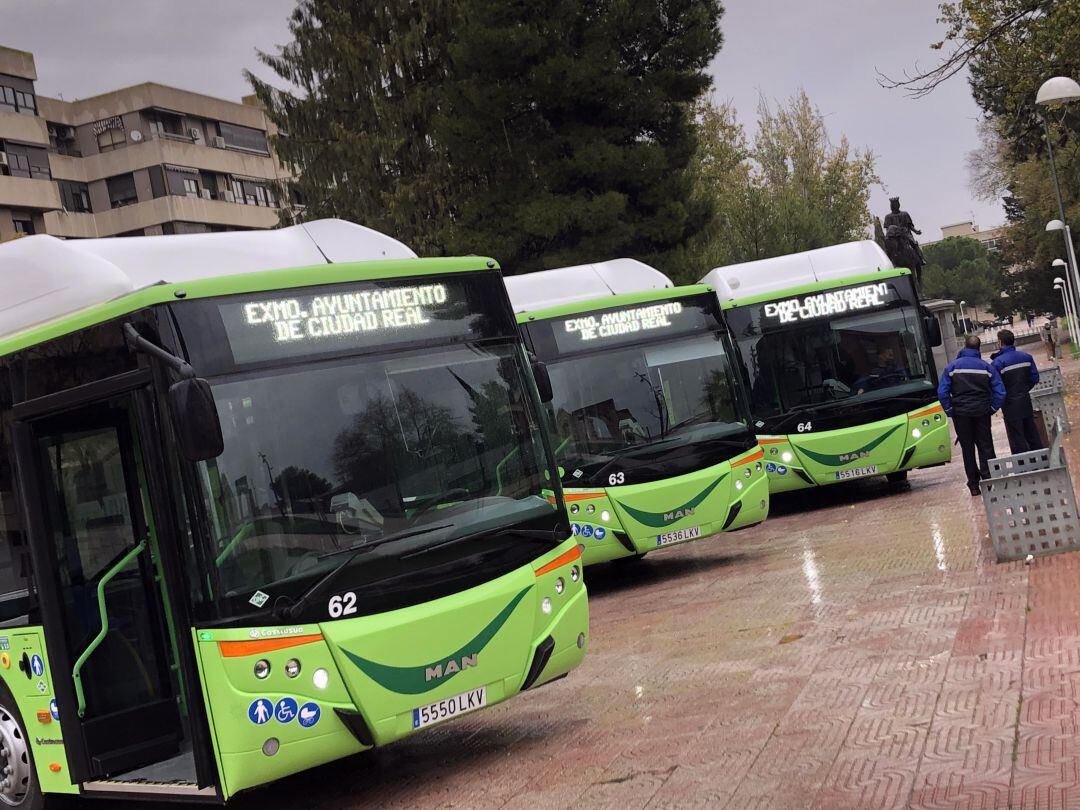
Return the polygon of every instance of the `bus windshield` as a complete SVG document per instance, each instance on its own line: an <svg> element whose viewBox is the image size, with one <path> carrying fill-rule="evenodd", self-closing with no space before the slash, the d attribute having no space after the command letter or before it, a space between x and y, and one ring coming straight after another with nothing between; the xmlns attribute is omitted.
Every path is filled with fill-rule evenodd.
<svg viewBox="0 0 1080 810"><path fill-rule="evenodd" d="M682 336L666 334L658 329L649 340L628 343L623 335L614 335L601 346L580 351L560 338L565 329L556 324L553 342L564 351L543 351L551 375L554 398L551 406L556 454L566 486L604 486L614 481L621 484L642 483L691 472L723 461L753 445L748 411L732 368L729 339L703 303L696 307L692 299L677 313L681 318L692 312L699 324ZM544 344L543 331L548 322L529 325L537 346ZM673 330L680 325L674 318L670 320Z"/></svg>
<svg viewBox="0 0 1080 810"><path fill-rule="evenodd" d="M542 444L520 344L512 338L493 338L456 345L398 346L357 355L310 358L301 363L210 377L226 443L222 456L197 465L200 491L210 526L210 579L226 615L292 605L313 583L360 550L319 602L323 611L308 614L311 620L326 617L326 598L345 589L360 594L355 613L383 610L432 598L433 593L452 592L451 583L520 565L562 539L556 530L558 510L548 497L552 466ZM243 350L261 364L273 347L257 349L249 342ZM482 334L502 331L495 318L475 327ZM441 336L453 330L444 322L437 327ZM415 341L428 331L422 328L409 334ZM300 301L306 314L312 302Z"/></svg>
<svg viewBox="0 0 1080 810"><path fill-rule="evenodd" d="M896 300L889 308L868 312L853 312L823 317L810 317L781 325L769 323L761 307L734 308L728 315L749 378L751 405L755 418L782 432L787 421L801 421L818 410L913 397L921 402L934 387L927 361L927 349L919 309Z"/></svg>

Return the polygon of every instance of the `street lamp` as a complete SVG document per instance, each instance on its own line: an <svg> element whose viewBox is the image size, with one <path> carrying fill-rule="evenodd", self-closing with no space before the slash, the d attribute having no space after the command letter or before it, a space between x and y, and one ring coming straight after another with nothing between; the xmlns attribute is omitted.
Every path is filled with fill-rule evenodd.
<svg viewBox="0 0 1080 810"><path fill-rule="evenodd" d="M1069 292L1075 302L1080 295L1080 271L1078 267L1070 230L1067 224L1054 158L1051 135L1046 115L1040 115L1044 127L1054 190L1060 218L1047 223L1046 231L1061 230L1066 243L1067 255L1071 272L1066 274L1069 280ZM1036 105L1044 107L1061 105L1080 100L1080 84L1068 77L1055 77L1043 82L1036 94Z"/></svg>
<svg viewBox="0 0 1080 810"><path fill-rule="evenodd" d="M1067 312L1069 306L1066 297L1067 286L1064 279L1057 277L1054 280L1054 288L1058 290L1061 294L1064 306ZM1052 334L1052 330L1048 330L1048 334ZM1070 348L1072 348L1072 342L1070 339Z"/></svg>
<svg viewBox="0 0 1080 810"><path fill-rule="evenodd" d="M1054 281L1062 280L1065 285L1065 314L1068 321L1069 331L1073 343L1076 335L1075 322L1076 312L1076 300L1073 294L1073 287L1066 281L1059 276ZM1063 273L1067 278L1068 274L1068 266L1065 261L1059 258L1052 261L1052 268L1057 272Z"/></svg>
<svg viewBox="0 0 1080 810"><path fill-rule="evenodd" d="M962 333L967 333L966 322L967 321L966 314L966 306L967 302L964 300L959 301L960 313L960 326Z"/></svg>

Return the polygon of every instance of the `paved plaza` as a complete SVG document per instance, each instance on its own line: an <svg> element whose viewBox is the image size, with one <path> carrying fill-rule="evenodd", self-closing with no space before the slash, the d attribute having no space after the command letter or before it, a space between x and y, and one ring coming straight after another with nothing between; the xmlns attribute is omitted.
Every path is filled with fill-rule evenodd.
<svg viewBox="0 0 1080 810"><path fill-rule="evenodd" d="M618 808L750 807L773 808L917 807L970 808L1080 807L1080 553L1016 563L995 564L980 501L967 495L957 452L957 463L911 474L910 485L896 490L882 482L832 488L776 502L772 517L763 526L663 551L642 562L588 570L592 609L592 646L584 665L563 681L387 748L326 766L250 794L237 805L246 808ZM1080 430L1067 439L1072 470L1080 470ZM1079 368L1071 368L1070 389L1080 389ZM1008 447L998 425L998 452Z"/></svg>

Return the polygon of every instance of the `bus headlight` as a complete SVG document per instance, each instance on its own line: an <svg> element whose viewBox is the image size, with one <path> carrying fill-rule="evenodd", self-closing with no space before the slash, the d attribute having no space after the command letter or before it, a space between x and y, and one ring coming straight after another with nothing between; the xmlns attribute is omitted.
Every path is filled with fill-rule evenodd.
<svg viewBox="0 0 1080 810"><path fill-rule="evenodd" d="M912 434L913 438L917 439L921 437L921 432L919 428L915 428L912 430Z"/></svg>
<svg viewBox="0 0 1080 810"><path fill-rule="evenodd" d="M576 504L571 504L570 509L571 514L577 514L580 510L580 509L579 505L575 503Z"/></svg>
<svg viewBox="0 0 1080 810"><path fill-rule="evenodd" d="M324 689L327 687L329 680L329 674L325 668L318 668L313 673L312 681L314 686L319 689Z"/></svg>
<svg viewBox="0 0 1080 810"><path fill-rule="evenodd" d="M285 674L290 678L295 678L300 674L301 666L299 660L294 658L287 661L284 667Z"/></svg>
<svg viewBox="0 0 1080 810"><path fill-rule="evenodd" d="M749 479L752 475L752 471L749 467L744 470L744 477Z"/></svg>
<svg viewBox="0 0 1080 810"><path fill-rule="evenodd" d="M565 581L560 577L556 579L554 584L555 590L557 594L562 594L565 587Z"/></svg>
<svg viewBox="0 0 1080 810"><path fill-rule="evenodd" d="M587 505L585 510L587 514L591 514L595 512L596 508L594 504L591 504Z"/></svg>
<svg viewBox="0 0 1080 810"><path fill-rule="evenodd" d="M600 516L602 521L607 522L610 520L610 513L606 510L602 511Z"/></svg>
<svg viewBox="0 0 1080 810"><path fill-rule="evenodd" d="M261 679L267 678L271 670L271 666L269 661L265 659L259 659L254 666L254 673L256 678Z"/></svg>
<svg viewBox="0 0 1080 810"><path fill-rule="evenodd" d="M929 419L923 419L922 422L922 426L925 427L929 427L930 423Z"/></svg>
<svg viewBox="0 0 1080 810"><path fill-rule="evenodd" d="M577 582L580 575L579 569L576 565L572 566L570 574L571 579L573 582Z"/></svg>
<svg viewBox="0 0 1080 810"><path fill-rule="evenodd" d="M546 614L550 614L552 609L552 603L550 597L544 597L541 603L542 612Z"/></svg>
<svg viewBox="0 0 1080 810"><path fill-rule="evenodd" d="M743 487L743 482L740 480L736 480L735 483L735 488L740 491Z"/></svg>
<svg viewBox="0 0 1080 810"><path fill-rule="evenodd" d="M783 452L781 457L783 462L788 463L792 461L793 457L790 452Z"/></svg>

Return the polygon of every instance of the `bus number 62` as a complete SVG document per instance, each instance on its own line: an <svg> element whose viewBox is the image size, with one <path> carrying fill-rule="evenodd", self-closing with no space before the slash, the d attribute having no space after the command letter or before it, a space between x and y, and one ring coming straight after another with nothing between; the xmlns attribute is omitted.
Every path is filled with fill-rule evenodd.
<svg viewBox="0 0 1080 810"><path fill-rule="evenodd" d="M328 613L331 618L338 618L344 615L355 614L357 611L356 603L357 599L355 592L348 592L331 597L328 603Z"/></svg>

